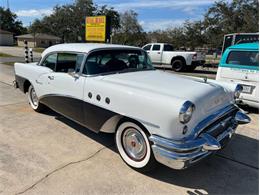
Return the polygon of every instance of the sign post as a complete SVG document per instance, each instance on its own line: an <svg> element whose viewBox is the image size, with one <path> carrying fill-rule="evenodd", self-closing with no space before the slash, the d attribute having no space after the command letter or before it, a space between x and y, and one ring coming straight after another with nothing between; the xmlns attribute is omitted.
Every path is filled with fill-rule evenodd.
<svg viewBox="0 0 260 195"><path fill-rule="evenodd" d="M110 40L110 23L107 16L92 16L90 17L86 17L86 25L85 38L87 42L109 42Z"/></svg>

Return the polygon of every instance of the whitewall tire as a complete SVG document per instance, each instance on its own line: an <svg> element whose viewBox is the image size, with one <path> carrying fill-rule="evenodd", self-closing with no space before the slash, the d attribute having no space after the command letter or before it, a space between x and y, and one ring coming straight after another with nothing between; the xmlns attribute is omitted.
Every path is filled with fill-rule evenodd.
<svg viewBox="0 0 260 195"><path fill-rule="evenodd" d="M127 165L139 171L149 171L154 168L155 168L156 164L156 161L152 152L149 140L147 135L145 131L138 125L132 122L122 122L118 127L115 136L115 140L118 151L121 157Z"/></svg>
<svg viewBox="0 0 260 195"><path fill-rule="evenodd" d="M38 112L39 112L43 111L44 107L44 105L42 105L39 101L38 97L33 86L31 84L28 90L28 100L30 105L32 109Z"/></svg>

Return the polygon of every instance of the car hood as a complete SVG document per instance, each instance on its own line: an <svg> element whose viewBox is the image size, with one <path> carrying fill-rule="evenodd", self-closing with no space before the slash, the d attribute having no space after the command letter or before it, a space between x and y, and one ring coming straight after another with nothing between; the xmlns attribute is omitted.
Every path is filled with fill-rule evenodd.
<svg viewBox="0 0 260 195"><path fill-rule="evenodd" d="M116 74L104 76L103 80L107 82L111 82L115 84L122 85L137 89L144 90L159 94L196 102L200 100L200 98L205 97L210 98L207 96L226 96L225 90L223 87L215 83L206 82L201 78L191 78L162 71L156 70L154 71L143 71L127 73Z"/></svg>

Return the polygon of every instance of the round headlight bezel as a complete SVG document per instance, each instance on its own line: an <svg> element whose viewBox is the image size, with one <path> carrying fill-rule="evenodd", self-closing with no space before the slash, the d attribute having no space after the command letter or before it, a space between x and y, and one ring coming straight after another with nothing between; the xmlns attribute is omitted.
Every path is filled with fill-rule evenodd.
<svg viewBox="0 0 260 195"><path fill-rule="evenodd" d="M235 89L234 94L234 99L238 99L240 95L243 90L243 86L239 84L238 84Z"/></svg>
<svg viewBox="0 0 260 195"><path fill-rule="evenodd" d="M182 106L179 113L179 120L182 124L186 124L187 123L191 120L193 113L195 109L195 105L190 101L186 101Z"/></svg>

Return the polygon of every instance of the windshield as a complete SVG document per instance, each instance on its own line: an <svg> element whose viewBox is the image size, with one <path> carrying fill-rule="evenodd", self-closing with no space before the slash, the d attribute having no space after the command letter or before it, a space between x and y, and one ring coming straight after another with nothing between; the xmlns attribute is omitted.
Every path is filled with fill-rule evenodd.
<svg viewBox="0 0 260 195"><path fill-rule="evenodd" d="M229 55L226 62L228 64L240 65L251 66L259 66L259 55L258 51L231 51L229 54Z"/></svg>
<svg viewBox="0 0 260 195"><path fill-rule="evenodd" d="M86 61L83 72L85 74L91 75L100 74L114 73L115 72L121 73L126 72L137 71L154 70L154 69L151 62L145 51L140 50L130 49L119 49L117 50L104 50L93 52L89 55Z"/></svg>

